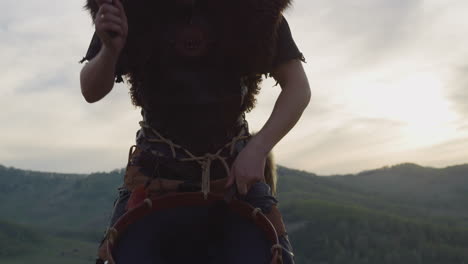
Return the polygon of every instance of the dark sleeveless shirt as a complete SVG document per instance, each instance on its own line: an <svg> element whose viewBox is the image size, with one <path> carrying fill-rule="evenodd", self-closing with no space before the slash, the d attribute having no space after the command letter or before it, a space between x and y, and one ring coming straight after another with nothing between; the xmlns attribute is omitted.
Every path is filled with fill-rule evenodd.
<svg viewBox="0 0 468 264"><path fill-rule="evenodd" d="M243 85L241 74L232 71L228 65L219 65L212 54L218 54L217 39L222 28L217 28L217 24L210 16L210 10L204 7L202 3L192 8L183 7L168 13L164 24L156 31L160 36L159 40L155 45L153 53L145 66L141 95L145 97L142 114L148 124L176 143L183 146L196 153L212 152L216 150L237 134L245 123L244 114L241 107L247 88ZM293 40L287 20L283 18L278 30L277 53L274 58L273 66L277 66L289 60L298 59L304 61L304 57ZM92 60L100 50L101 43L95 32L84 60ZM122 75L127 74L123 70L123 65L116 64L116 81Z"/></svg>

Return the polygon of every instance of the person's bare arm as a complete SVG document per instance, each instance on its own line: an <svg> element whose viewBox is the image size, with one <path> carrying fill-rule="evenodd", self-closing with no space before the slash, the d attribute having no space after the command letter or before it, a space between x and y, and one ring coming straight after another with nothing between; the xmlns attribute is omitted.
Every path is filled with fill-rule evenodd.
<svg viewBox="0 0 468 264"><path fill-rule="evenodd" d="M270 152L275 145L293 128L300 118L303 112L309 103L311 97L311 93L309 83L300 60L293 60L282 65L271 73L280 84L282 91L277 99L271 115L261 130L255 136L252 140L252 144L260 151L266 155Z"/></svg>
<svg viewBox="0 0 468 264"><path fill-rule="evenodd" d="M93 103L98 101L107 95L112 89L114 85L115 67L117 59L116 55L109 52L104 46L99 52L96 57L89 61L82 69L80 75L81 91L83 96L88 103Z"/></svg>
<svg viewBox="0 0 468 264"><path fill-rule="evenodd" d="M240 152L231 168L231 174L226 186L230 186L236 180L238 189L241 194L246 194L250 186L254 183L260 181L264 181L264 171L266 158L268 154L277 143L293 128L300 118L303 112L309 103L311 95L310 87L307 78L300 60L296 59L283 64L271 73L281 86L282 91L277 99L271 115L260 131L252 138L244 149Z"/></svg>
<svg viewBox="0 0 468 264"><path fill-rule="evenodd" d="M114 85L115 73L116 66L119 55L125 44L128 32L128 27L127 20L122 3L118 0L114 0L114 5L111 0L96 0L100 8L96 15L95 21L96 33L100 38L102 45L99 53L84 66L80 73L80 82L82 94L86 101L90 103L97 102L107 95L112 89ZM113 36L108 32L114 32Z"/></svg>

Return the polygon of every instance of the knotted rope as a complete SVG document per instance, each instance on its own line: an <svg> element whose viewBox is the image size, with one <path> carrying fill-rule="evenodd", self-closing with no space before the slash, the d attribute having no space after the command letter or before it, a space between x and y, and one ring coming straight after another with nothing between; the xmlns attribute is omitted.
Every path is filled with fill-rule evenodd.
<svg viewBox="0 0 468 264"><path fill-rule="evenodd" d="M197 162L200 166L202 170L202 175L201 190L203 193L206 200L208 195L210 191L210 178L211 166L213 161L218 160L222 163L227 175L231 174L230 173L230 169L227 160L230 157L225 157L221 155L222 151L230 146L230 156L234 155L235 145L239 140L248 139L250 136L243 135L244 131L243 128L237 136L233 137L232 140L219 149L214 153L207 153L201 156L197 156L192 153L188 150L181 146L173 142L169 139L164 137L156 130L152 127L148 125L143 121L139 123L142 128L150 130L156 138L147 138L147 142L162 143L167 144L170 148L173 158L179 161L187 162L189 161L193 161ZM189 158L178 158L176 154L177 149L183 151Z"/></svg>

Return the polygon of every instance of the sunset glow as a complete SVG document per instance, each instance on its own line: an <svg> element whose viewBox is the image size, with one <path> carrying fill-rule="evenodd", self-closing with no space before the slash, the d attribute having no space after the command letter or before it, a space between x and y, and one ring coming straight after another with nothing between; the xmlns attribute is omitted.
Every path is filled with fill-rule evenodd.
<svg viewBox="0 0 468 264"><path fill-rule="evenodd" d="M297 126L274 148L278 164L323 174L348 173L405 162L414 162L422 165L440 167L468 162L468 68L466 63L468 58L468 2L452 0L442 1L409 1L363 0L358 3L329 0L299 0L285 13L297 45L306 58L305 68L312 90L312 101ZM87 172L109 170L125 166L129 146L133 144L140 117L139 111L130 104L127 86L120 84L103 100L96 104L87 104L81 96L78 77L82 65L78 63L85 53L94 30L89 17L82 9L83 1L57 1L54 10L46 9L42 3L28 0L9 0L0 2L0 9L5 12L0 19L0 66L3 70L0 75L4 85L0 92L0 104L7 110L0 112L0 164L28 169L68 172ZM271 112L280 90L271 79L264 82L256 110L247 115L252 131L259 131Z"/></svg>

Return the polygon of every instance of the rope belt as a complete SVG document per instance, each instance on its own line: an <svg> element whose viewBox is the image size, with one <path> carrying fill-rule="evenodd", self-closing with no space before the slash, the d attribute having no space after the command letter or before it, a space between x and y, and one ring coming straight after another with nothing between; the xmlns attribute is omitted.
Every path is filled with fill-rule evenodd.
<svg viewBox="0 0 468 264"><path fill-rule="evenodd" d="M227 143L219 149L214 153L207 153L200 156L196 156L188 150L181 146L176 144L169 139L164 137L157 131L152 127L148 125L142 120L139 124L143 129L147 129L151 131L156 138L146 138L148 142L161 143L165 143L170 147L173 158L179 161L187 162L189 161L193 161L197 162L200 166L202 170L202 175L201 190L203 193L206 200L208 195L210 191L210 176L211 166L213 161L218 160L222 163L226 171L226 175L230 175L230 169L228 164L226 160L230 157L225 157L220 154L225 149L229 147L230 149L230 156L234 155L235 145L238 141L249 138L251 136L242 135L244 131L243 128L237 136L233 137L232 140ZM177 158L176 149L181 150L189 157L187 158Z"/></svg>

